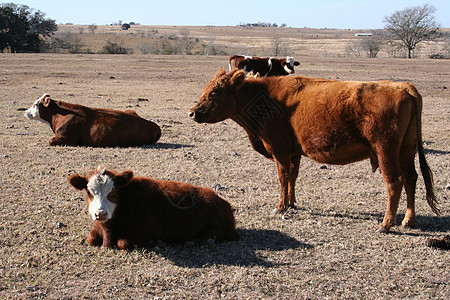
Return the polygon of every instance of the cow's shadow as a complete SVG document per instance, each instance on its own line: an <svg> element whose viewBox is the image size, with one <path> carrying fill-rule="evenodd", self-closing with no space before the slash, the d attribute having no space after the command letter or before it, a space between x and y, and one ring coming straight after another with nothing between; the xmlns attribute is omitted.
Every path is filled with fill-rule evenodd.
<svg viewBox="0 0 450 300"><path fill-rule="evenodd" d="M427 235L427 232L446 232L450 231L450 216L428 216L416 215L416 224L414 228L420 230L422 234L421 235ZM382 222L384 214L380 213L361 213L351 212L341 213L322 211L324 212L315 212L307 211L312 215L323 217L329 217L349 219L368 220L378 220L378 224ZM392 227L390 233L395 234L418 235L417 233L398 233L395 227L396 226L401 226L401 223L405 215L401 213L397 215L396 223L394 227ZM302 209L296 208L296 210L302 210ZM304 209L303 210L308 211Z"/></svg>
<svg viewBox="0 0 450 300"><path fill-rule="evenodd" d="M439 150L429 149L424 149L425 154L440 155L446 155L450 154L450 151Z"/></svg>
<svg viewBox="0 0 450 300"><path fill-rule="evenodd" d="M213 265L261 266L270 267L280 264L269 261L258 255L257 251L263 250L270 251L280 251L299 248L308 249L314 246L301 242L278 231L274 230L238 229L241 239L237 241L226 242L210 245L206 243L190 248L183 245L172 245L159 248L157 247L150 249L152 251L167 258L177 266L198 268Z"/></svg>
<svg viewBox="0 0 450 300"><path fill-rule="evenodd" d="M188 148L192 148L195 146L193 145L186 144L170 143L161 143L159 142L154 144L148 145L140 146L140 148L147 149L175 149Z"/></svg>

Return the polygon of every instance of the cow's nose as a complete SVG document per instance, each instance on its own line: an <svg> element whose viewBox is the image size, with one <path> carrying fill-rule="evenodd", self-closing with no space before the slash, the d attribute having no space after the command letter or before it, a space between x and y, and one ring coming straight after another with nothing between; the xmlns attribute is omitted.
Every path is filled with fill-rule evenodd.
<svg viewBox="0 0 450 300"><path fill-rule="evenodd" d="M108 213L105 211L98 211L100 212L96 212L95 215L96 220L101 221L105 220L107 219Z"/></svg>
<svg viewBox="0 0 450 300"><path fill-rule="evenodd" d="M193 111L189 111L188 114L189 118L194 119L195 115L195 112Z"/></svg>

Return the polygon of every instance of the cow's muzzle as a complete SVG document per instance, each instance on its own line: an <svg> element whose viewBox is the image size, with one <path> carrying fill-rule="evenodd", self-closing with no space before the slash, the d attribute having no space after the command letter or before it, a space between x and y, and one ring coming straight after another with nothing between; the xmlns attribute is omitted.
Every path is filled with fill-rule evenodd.
<svg viewBox="0 0 450 300"><path fill-rule="evenodd" d="M196 122L201 123L203 122L203 114L193 109L191 109L188 113L189 118Z"/></svg>
<svg viewBox="0 0 450 300"><path fill-rule="evenodd" d="M99 211L95 213L95 217L94 215L96 221L104 222L108 220L109 219L108 214L108 212L104 211Z"/></svg>

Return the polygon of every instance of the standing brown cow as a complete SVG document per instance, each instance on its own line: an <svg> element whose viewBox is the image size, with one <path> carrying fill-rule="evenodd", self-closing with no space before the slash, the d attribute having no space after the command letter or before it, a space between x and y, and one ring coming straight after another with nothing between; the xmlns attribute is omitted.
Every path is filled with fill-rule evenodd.
<svg viewBox="0 0 450 300"><path fill-rule="evenodd" d="M401 191L404 186L407 197L407 209L402 226L413 226L415 222L415 192L417 177L414 162L416 152L418 149L420 166L426 187L426 198L434 213L439 214L433 189L432 173L426 162L422 143L421 124L422 98L413 85L408 83L396 83L387 81L373 82L342 82L334 80L316 79L304 77L278 77L251 79L246 79L243 71L233 70L228 73L221 69L205 87L201 98L189 113L189 117L198 122L214 123L231 118L245 129L255 150L276 162L281 186L281 196L276 210L282 211L295 204L295 185L301 156L306 156L320 163L343 165L369 158L374 172L379 167L387 189L388 197L387 208L379 231L388 232L395 222Z"/></svg>

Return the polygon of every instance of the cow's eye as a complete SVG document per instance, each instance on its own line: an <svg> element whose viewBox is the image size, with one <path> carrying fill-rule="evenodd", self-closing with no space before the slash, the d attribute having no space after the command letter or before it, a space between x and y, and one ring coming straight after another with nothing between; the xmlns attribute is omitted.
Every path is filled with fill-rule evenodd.
<svg viewBox="0 0 450 300"><path fill-rule="evenodd" d="M117 198L116 193L114 190L110 192L107 197L109 201L113 202L114 203L118 202L117 201Z"/></svg>
<svg viewBox="0 0 450 300"><path fill-rule="evenodd" d="M210 92L209 97L211 99L213 99L219 96L220 95L220 91L218 90L214 90Z"/></svg>

